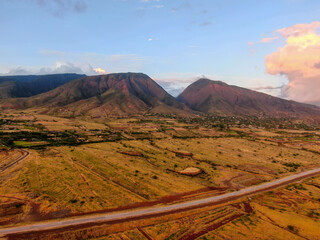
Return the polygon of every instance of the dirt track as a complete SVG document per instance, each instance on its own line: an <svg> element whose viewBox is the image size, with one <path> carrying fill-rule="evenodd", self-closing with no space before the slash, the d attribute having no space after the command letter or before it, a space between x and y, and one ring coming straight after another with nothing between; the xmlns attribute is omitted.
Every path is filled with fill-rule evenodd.
<svg viewBox="0 0 320 240"><path fill-rule="evenodd" d="M4 236L17 233L34 232L79 226L88 224L92 225L104 223L120 222L124 222L135 219L149 218L151 217L184 211L214 204L219 204L249 196L250 195L260 193L307 178L320 174L320 168L311 170L290 176L270 182L236 191L202 199L184 202L171 205L154 207L121 212L97 215L83 216L71 219L57 220L41 223L37 223L23 226L0 229L0 236Z"/></svg>
<svg viewBox="0 0 320 240"><path fill-rule="evenodd" d="M0 169L0 173L4 172L6 170L11 167L15 165L27 157L30 153L28 151L19 149L20 152L21 150L22 155L23 156L21 156L9 164L1 168Z"/></svg>

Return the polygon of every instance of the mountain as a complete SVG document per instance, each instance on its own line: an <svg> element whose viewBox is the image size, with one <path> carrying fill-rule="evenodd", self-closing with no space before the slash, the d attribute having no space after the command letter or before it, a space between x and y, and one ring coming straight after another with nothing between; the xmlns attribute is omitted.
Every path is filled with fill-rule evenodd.
<svg viewBox="0 0 320 240"><path fill-rule="evenodd" d="M96 117L108 115L113 115L117 116L140 113L147 111L153 113L187 113L188 108L182 103L178 102L175 98L170 95L148 76L141 73L119 73L84 77L68 83L48 92L35 96L29 98L4 100L0 101L0 108L5 109L12 108L16 109L37 108L44 113L66 116L83 115L90 115Z"/></svg>
<svg viewBox="0 0 320 240"><path fill-rule="evenodd" d="M17 76L0 76L0 99L28 97L32 96L49 91L57 87L76 79L86 76L82 74L54 74L50 75L39 75Z"/></svg>
<svg viewBox="0 0 320 240"><path fill-rule="evenodd" d="M214 81L207 79L200 79L190 85L176 98L194 110L206 113L223 115L228 116L242 116L249 115L273 117L284 117L311 118L315 117L320 119L320 108L315 106L282 99L248 89L230 85L220 81Z"/></svg>

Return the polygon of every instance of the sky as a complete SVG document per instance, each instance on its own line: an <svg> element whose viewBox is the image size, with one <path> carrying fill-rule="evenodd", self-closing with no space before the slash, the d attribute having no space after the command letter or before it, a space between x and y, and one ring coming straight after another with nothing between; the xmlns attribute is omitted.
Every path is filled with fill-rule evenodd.
<svg viewBox="0 0 320 240"><path fill-rule="evenodd" d="M204 77L255 90L292 100L320 105L320 0L140 0L0 0L0 75L44 74L74 72L90 75L120 72L141 72L146 73L172 94L176 96L188 85L199 78Z"/></svg>

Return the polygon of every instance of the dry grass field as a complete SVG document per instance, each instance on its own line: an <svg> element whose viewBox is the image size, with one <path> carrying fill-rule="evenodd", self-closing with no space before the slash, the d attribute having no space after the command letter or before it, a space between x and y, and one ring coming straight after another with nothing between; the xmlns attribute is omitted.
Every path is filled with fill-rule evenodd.
<svg viewBox="0 0 320 240"><path fill-rule="evenodd" d="M0 127L3 139L26 129L32 133L42 132L48 139L43 140L43 135L30 136L26 133L22 136L15 136L15 147L11 149L3 142L0 158L0 170L23 155L19 147L31 154L0 172L0 225L5 226L59 217L72 216L89 212L110 210L129 206L139 207L181 201L215 195L244 188L320 166L320 136L318 131L233 126L227 129L221 129L198 124L185 123L172 118L160 117L100 120L82 118L68 119L30 113L16 113L1 117L8 120ZM133 222L125 225L118 224L87 229L88 237L106 235L98 239L320 239L320 177L315 178L238 202L212 208L199 209L184 213ZM196 175L180 174L189 167L200 169L200 173ZM65 231L67 238L71 239L81 233ZM56 137L62 132L68 137Z"/></svg>
<svg viewBox="0 0 320 240"><path fill-rule="evenodd" d="M11 239L97 239L101 240L110 239L152 239L156 240L163 239L225 239L229 240L238 239L308 239L320 239L319 229L320 225L320 204L319 200L320 194L318 189L313 185L320 181L319 176L305 181L301 183L292 185L262 194L251 197L242 201L228 203L223 205L203 208L186 212L173 214L159 217L114 224L104 224L100 226L86 228L79 230L72 230L58 231L40 234L14 235Z"/></svg>

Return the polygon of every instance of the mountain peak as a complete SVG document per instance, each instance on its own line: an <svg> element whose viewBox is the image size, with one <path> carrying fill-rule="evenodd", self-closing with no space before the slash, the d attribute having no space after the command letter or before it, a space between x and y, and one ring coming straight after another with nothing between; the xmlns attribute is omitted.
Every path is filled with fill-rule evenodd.
<svg viewBox="0 0 320 240"><path fill-rule="evenodd" d="M11 105L3 104L8 108L16 108L14 109L34 107L45 109L45 113L67 116L84 115L90 115L96 117L110 115L120 116L146 112L146 111L166 113L176 113L184 110L188 108L170 95L146 74L129 72L127 73L114 73L103 75L90 76L81 78L68 83L48 92L29 98L17 100L13 99L10 101Z"/></svg>
<svg viewBox="0 0 320 240"><path fill-rule="evenodd" d="M314 116L319 119L320 115L320 108L311 105L299 103L278 98L266 94L243 88L226 84L226 83L219 81L213 81L209 79L202 78L188 86L178 97L178 100L184 103L192 109L198 111L206 113L223 115L236 116L252 115L274 117L303 117L307 116L309 117Z"/></svg>
<svg viewBox="0 0 320 240"><path fill-rule="evenodd" d="M199 79L195 82L193 83L198 84L214 84L223 85L227 85L225 82L217 80L211 80L207 78L201 78Z"/></svg>

